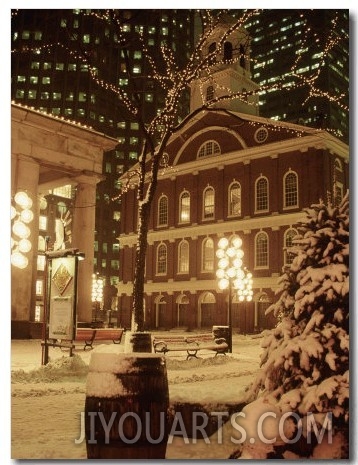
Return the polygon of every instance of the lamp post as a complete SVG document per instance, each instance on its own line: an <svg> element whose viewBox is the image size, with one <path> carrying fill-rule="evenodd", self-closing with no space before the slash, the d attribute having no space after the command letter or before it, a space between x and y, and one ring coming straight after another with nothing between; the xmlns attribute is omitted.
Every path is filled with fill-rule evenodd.
<svg viewBox="0 0 358 465"><path fill-rule="evenodd" d="M221 290L228 289L229 293L228 299L228 315L229 337L228 346L229 344L229 352L232 353L232 295L233 289L237 290L239 301L252 300L253 291L252 290L252 274L245 268L243 268L243 263L242 259L244 255L242 248L242 241L240 237L234 236L230 241L224 237L219 240L216 255L218 259L218 268L216 272L216 275L218 279L218 285Z"/></svg>
<svg viewBox="0 0 358 465"><path fill-rule="evenodd" d="M103 290L104 284L103 279L98 276L98 274L93 274L92 277L92 300L93 306L95 313L95 322L97 319L97 311L101 309L102 304L103 300Z"/></svg>
<svg viewBox="0 0 358 465"><path fill-rule="evenodd" d="M31 233L30 229L27 225L33 221L34 215L31 209L33 202L26 192L21 191L16 193L13 204L11 208L12 235L11 240L11 264L16 267L22 269L26 268L28 264L28 260L26 253L30 252L32 245L30 240L28 239Z"/></svg>

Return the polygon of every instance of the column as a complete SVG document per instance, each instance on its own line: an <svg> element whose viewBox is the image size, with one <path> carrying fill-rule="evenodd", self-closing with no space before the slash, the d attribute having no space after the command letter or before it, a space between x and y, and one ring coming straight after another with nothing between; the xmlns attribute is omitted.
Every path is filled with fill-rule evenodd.
<svg viewBox="0 0 358 465"><path fill-rule="evenodd" d="M11 265L11 305L12 337L24 338L28 338L30 316L35 306L35 280L32 278L36 276L37 264L38 234L38 194L39 164L30 158L25 156L20 155L12 157L12 184L11 188L13 197L18 191L25 191L29 196L33 203L31 210L33 211L34 219L26 225L30 228L31 233L28 239L32 242L32 248L26 255L29 262L27 268L21 269Z"/></svg>
<svg viewBox="0 0 358 465"><path fill-rule="evenodd" d="M92 322L92 302L91 298L92 278L94 267L94 241L95 219L96 185L96 180L87 182L81 182L77 185L76 190L75 205L73 218L72 239L72 247L77 248L85 254L85 259L78 262L77 295L77 321L84 322Z"/></svg>

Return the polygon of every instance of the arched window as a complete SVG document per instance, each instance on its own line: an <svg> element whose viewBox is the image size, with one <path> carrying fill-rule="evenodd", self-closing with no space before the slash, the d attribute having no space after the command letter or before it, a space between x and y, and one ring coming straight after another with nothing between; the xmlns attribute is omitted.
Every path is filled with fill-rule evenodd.
<svg viewBox="0 0 358 465"><path fill-rule="evenodd" d="M343 197L343 172L342 165L341 161L337 158L336 157L334 164L334 184L333 188L334 196L334 205L338 206L341 202Z"/></svg>
<svg viewBox="0 0 358 465"><path fill-rule="evenodd" d="M269 198L268 183L268 179L265 177L261 175L256 181L255 186L255 211L257 212L268 211L269 207Z"/></svg>
<svg viewBox="0 0 358 465"><path fill-rule="evenodd" d="M284 208L293 208L298 207L298 176L296 172L289 170L284 176L283 182L284 184Z"/></svg>
<svg viewBox="0 0 358 465"><path fill-rule="evenodd" d="M197 158L200 158L212 155L216 155L221 153L221 150L219 145L216 141L212 140L208 141L207 141L201 145L197 153Z"/></svg>
<svg viewBox="0 0 358 465"><path fill-rule="evenodd" d="M188 241L184 240L183 240L179 243L178 250L178 273L189 273L189 245Z"/></svg>
<svg viewBox="0 0 358 465"><path fill-rule="evenodd" d="M168 200L167 196L163 195L159 198L158 203L158 223L157 221L158 226L167 226L168 224Z"/></svg>
<svg viewBox="0 0 358 465"><path fill-rule="evenodd" d="M214 87L212 86L208 86L206 90L206 102L210 101L214 99Z"/></svg>
<svg viewBox="0 0 358 465"><path fill-rule="evenodd" d="M291 228L286 231L284 237L284 264L287 265L291 264L293 260L294 256L289 250L292 246L293 244L293 238L298 234L296 230Z"/></svg>
<svg viewBox="0 0 358 465"><path fill-rule="evenodd" d="M157 248L157 262L156 273L159 274L166 274L167 272L167 248L165 244L164 243L160 243Z"/></svg>
<svg viewBox="0 0 358 465"><path fill-rule="evenodd" d="M231 42L225 42L224 45L224 61L228 61L232 60L233 56L233 47Z"/></svg>
<svg viewBox="0 0 358 465"><path fill-rule="evenodd" d="M206 272L210 272L214 271L214 243L213 239L209 238L205 238L202 244L202 271Z"/></svg>
<svg viewBox="0 0 358 465"><path fill-rule="evenodd" d="M190 222L190 193L187 191L183 191L180 196L179 199L179 223L185 223Z"/></svg>
<svg viewBox="0 0 358 465"><path fill-rule="evenodd" d="M210 65L212 65L216 63L216 53L215 55L216 47L216 43L214 42L212 43L211 43L208 49L209 56L211 53L212 55L208 61Z"/></svg>
<svg viewBox="0 0 358 465"><path fill-rule="evenodd" d="M210 219L214 218L215 206L215 193L213 188L209 186L204 190L203 195L203 219Z"/></svg>
<svg viewBox="0 0 358 465"><path fill-rule="evenodd" d="M228 189L228 215L231 216L240 216L241 214L241 186L239 182L234 181L230 185Z"/></svg>
<svg viewBox="0 0 358 465"><path fill-rule="evenodd" d="M261 232L256 235L255 242L255 268L267 268L268 266L268 253L269 251L268 236L265 232Z"/></svg>

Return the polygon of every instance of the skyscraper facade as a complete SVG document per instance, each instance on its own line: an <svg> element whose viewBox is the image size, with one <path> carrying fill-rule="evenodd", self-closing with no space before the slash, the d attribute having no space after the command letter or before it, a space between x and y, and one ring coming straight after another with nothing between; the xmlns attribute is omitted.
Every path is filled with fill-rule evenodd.
<svg viewBox="0 0 358 465"><path fill-rule="evenodd" d="M312 10L290 9L268 9L261 11L248 22L245 26L251 36L252 78L263 90L266 85L269 90L260 92L260 115L278 120L301 124L328 131L348 144L349 135L349 10L338 10L320 9Z"/></svg>
<svg viewBox="0 0 358 465"><path fill-rule="evenodd" d="M11 96L13 101L65 119L72 120L91 127L97 131L118 139L117 149L104 154L103 169L103 180L97 185L96 226L94 238L95 256L94 271L106 279L108 285L118 282L119 248L118 240L120 219L119 176L137 161L141 146L138 123L132 120L122 107L117 104L115 94L109 90L110 86L119 87L125 92L140 100L144 120L150 121L161 106L164 97L155 81L147 78L151 71L144 56L143 45L150 51L157 50L164 45L172 50L179 65L190 55L194 42L194 10L138 10L111 12L103 10L57 9L39 10L12 10L12 29ZM128 74L129 61L131 68L130 73L137 77L136 86L132 89ZM188 95L183 101L183 117L189 112L189 88ZM143 43L133 40L141 32ZM107 83L104 87L98 84L97 79ZM124 35L119 34L120 25Z"/></svg>

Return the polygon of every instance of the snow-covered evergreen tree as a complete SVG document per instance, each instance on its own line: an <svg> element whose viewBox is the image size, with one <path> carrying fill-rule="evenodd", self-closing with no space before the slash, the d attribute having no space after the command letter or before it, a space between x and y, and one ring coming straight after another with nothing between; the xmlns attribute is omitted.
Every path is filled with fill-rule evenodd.
<svg viewBox="0 0 358 465"><path fill-rule="evenodd" d="M244 409L245 417L241 422L243 428L252 428L252 421L258 421L262 413L277 412L274 424L264 421L257 427L267 426L265 432L259 438L251 436L244 442L238 455L242 458L290 458L294 457L321 458L348 458L349 384L349 198L348 192L338 207L321 203L306 210L308 220L300 226L291 251L295 256L291 265L285 269L279 281L278 299L267 311L273 311L279 320L278 325L264 338L260 372L250 391L251 401ZM271 443L262 440L268 436L277 439ZM272 420L273 414L265 418Z"/></svg>

